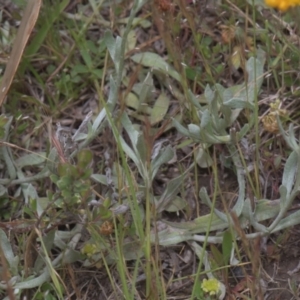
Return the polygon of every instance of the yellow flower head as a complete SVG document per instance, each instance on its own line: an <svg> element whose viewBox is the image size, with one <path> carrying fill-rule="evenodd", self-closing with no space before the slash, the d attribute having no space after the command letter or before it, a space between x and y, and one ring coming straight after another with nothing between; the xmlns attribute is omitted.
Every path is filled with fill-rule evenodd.
<svg viewBox="0 0 300 300"><path fill-rule="evenodd" d="M279 10L284 11L285 11L291 7L298 5L300 5L300 0L265 0L265 2L268 6L279 9Z"/></svg>
<svg viewBox="0 0 300 300"><path fill-rule="evenodd" d="M89 257L93 256L97 251L97 246L94 244L88 243L81 249L81 253L87 255Z"/></svg>
<svg viewBox="0 0 300 300"><path fill-rule="evenodd" d="M213 278L209 279L204 279L201 285L202 290L210 295L215 295L219 293L220 289L220 283L217 279Z"/></svg>

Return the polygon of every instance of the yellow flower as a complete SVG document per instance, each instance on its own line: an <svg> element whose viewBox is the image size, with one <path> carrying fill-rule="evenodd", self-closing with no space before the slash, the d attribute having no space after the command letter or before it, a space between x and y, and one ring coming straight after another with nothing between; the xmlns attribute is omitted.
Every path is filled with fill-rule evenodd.
<svg viewBox="0 0 300 300"><path fill-rule="evenodd" d="M201 289L202 288L204 292L209 293L210 296L215 295L219 293L220 289L220 283L217 279L213 278L209 279L204 279L201 285Z"/></svg>
<svg viewBox="0 0 300 300"><path fill-rule="evenodd" d="M265 2L268 6L279 9L279 10L284 11L285 11L291 7L298 5L300 5L300 0L265 0Z"/></svg>
<svg viewBox="0 0 300 300"><path fill-rule="evenodd" d="M97 249L96 245L94 244L88 243L81 249L81 253L87 255L89 257L93 256L96 253Z"/></svg>

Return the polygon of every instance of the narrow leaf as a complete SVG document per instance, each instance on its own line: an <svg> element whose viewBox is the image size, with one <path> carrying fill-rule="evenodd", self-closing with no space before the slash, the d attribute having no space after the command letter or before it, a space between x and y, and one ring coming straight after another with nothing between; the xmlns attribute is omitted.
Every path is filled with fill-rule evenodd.
<svg viewBox="0 0 300 300"><path fill-rule="evenodd" d="M229 264L232 248L232 235L230 231L225 231L223 235L222 248L223 257L223 261L224 265L225 265Z"/></svg>
<svg viewBox="0 0 300 300"><path fill-rule="evenodd" d="M283 174L282 185L286 187L288 195L291 191L294 184L294 180L296 172L297 172L299 160L298 162L298 154L294 151L293 151L288 158L285 165Z"/></svg>
<svg viewBox="0 0 300 300"><path fill-rule="evenodd" d="M25 155L21 157L15 161L15 165L19 168L22 168L26 166L31 166L38 165L42 163L46 160L46 152L39 152L41 153L37 153Z"/></svg>

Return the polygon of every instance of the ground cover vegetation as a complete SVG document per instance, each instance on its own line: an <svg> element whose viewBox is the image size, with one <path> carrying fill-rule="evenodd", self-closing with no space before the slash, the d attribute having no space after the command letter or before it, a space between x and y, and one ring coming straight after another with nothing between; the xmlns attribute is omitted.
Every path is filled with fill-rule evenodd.
<svg viewBox="0 0 300 300"><path fill-rule="evenodd" d="M279 299L299 299L300 240L299 188L300 184L299 105L300 30L298 1L264 1L140 0L35 0L1 0L0 5L0 63L1 79L0 102L0 292L0 299Z"/></svg>

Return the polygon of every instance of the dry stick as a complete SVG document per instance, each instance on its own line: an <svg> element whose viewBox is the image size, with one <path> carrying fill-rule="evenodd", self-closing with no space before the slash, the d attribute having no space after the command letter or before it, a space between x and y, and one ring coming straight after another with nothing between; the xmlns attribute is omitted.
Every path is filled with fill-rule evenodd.
<svg viewBox="0 0 300 300"><path fill-rule="evenodd" d="M0 89L0 108L2 104L8 91L11 84L20 61L25 47L31 32L35 24L38 17L41 4L42 0L29 0L23 15L17 34L9 60L6 66L5 72L1 82Z"/></svg>
<svg viewBox="0 0 300 300"><path fill-rule="evenodd" d="M67 159L65 157L64 152L60 143L56 135L56 134L53 133L51 136L51 140L52 144L56 149L61 162L63 163L67 163Z"/></svg>
<svg viewBox="0 0 300 300"><path fill-rule="evenodd" d="M75 48L75 42L71 47L68 53L68 54L59 65L49 77L46 81L46 83L48 83L52 80L54 76L56 76L63 67L72 54Z"/></svg>

